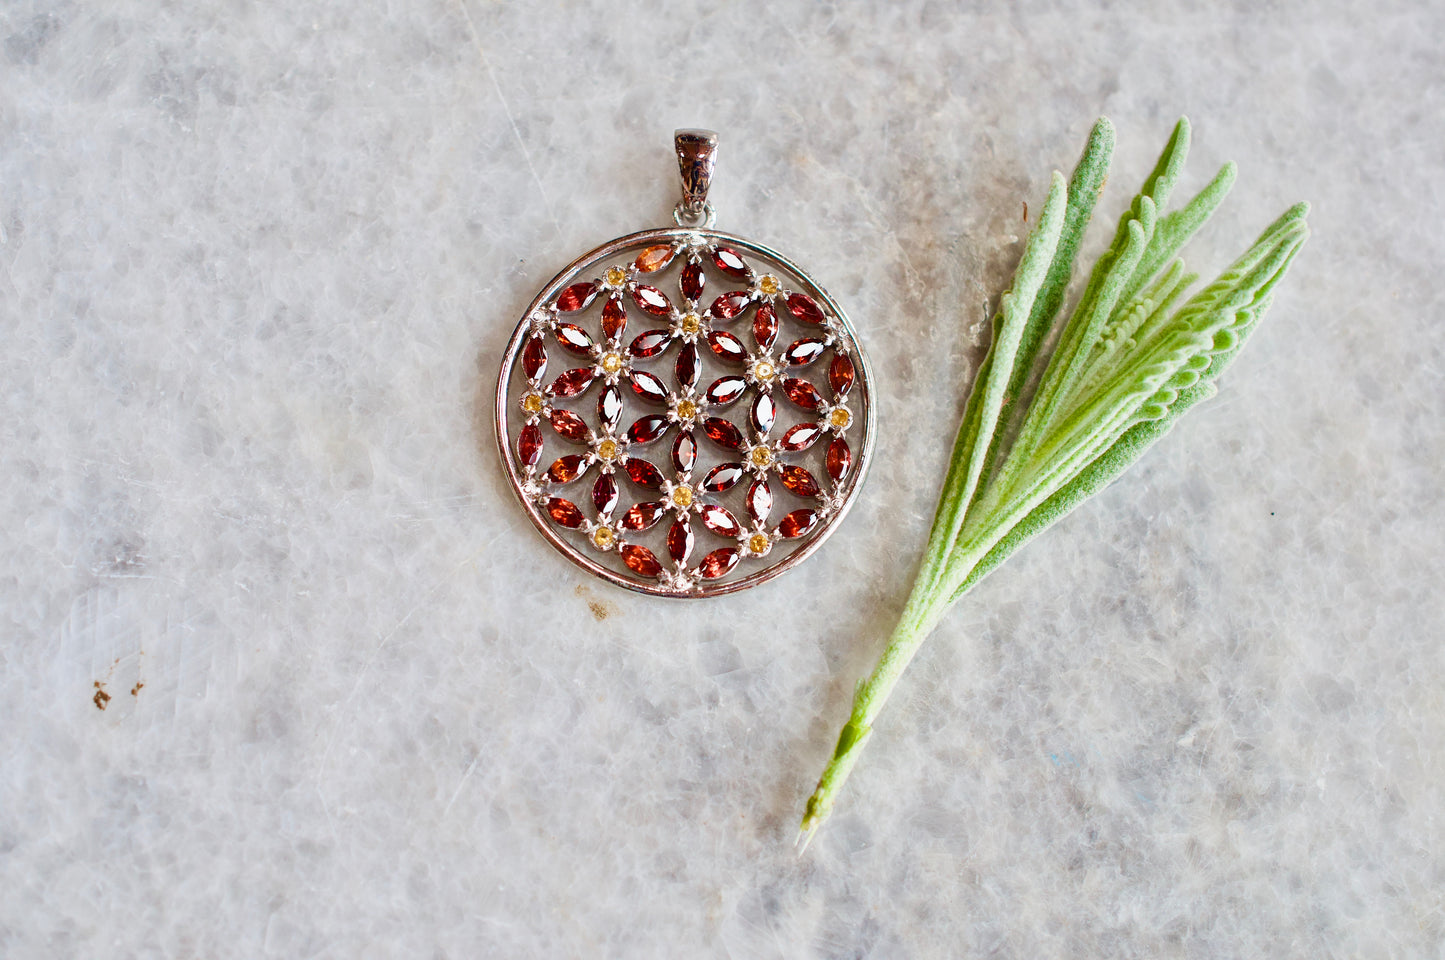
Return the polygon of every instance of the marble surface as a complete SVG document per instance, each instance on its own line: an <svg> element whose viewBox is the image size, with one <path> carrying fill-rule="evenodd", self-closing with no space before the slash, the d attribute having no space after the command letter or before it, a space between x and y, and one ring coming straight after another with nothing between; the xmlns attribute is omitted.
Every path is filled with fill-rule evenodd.
<svg viewBox="0 0 1445 960"><path fill-rule="evenodd" d="M1445 166L1445 7L1417 2L1110 4L495 4L472 0L380 4L12 0L0 7L0 949L4 957L1438 957L1445 953L1445 656L1441 642L1445 382L1440 333ZM669 137L677 125L719 129L718 226L768 242L804 265L848 307L881 382L879 462L847 527L815 557L780 582L702 606L648 600L584 578L532 531L503 484L485 408L497 353L531 295L574 255L617 234L665 222L676 192ZM829 825L801 859L791 849L801 806L908 587L957 412L982 350L983 322L1020 252L1024 203L1040 203L1053 167L1069 168L1095 115L1112 116L1121 140L1100 220L1115 219L1181 112L1195 122L1188 190L1232 158L1241 172L1232 199L1188 252L1193 266L1216 271L1289 202L1313 200L1313 235L1266 323L1221 389L1122 480L1017 556L956 609L909 671Z"/></svg>

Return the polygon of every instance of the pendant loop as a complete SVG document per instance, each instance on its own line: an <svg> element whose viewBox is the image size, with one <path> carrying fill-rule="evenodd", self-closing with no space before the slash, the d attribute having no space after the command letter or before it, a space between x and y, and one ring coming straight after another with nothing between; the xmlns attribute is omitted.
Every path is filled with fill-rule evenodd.
<svg viewBox="0 0 1445 960"><path fill-rule="evenodd" d="M706 201L714 168L718 136L716 132L703 129L679 129L674 132L674 141L682 184L682 199L675 209L674 218L678 225L711 227L714 217L711 205Z"/></svg>

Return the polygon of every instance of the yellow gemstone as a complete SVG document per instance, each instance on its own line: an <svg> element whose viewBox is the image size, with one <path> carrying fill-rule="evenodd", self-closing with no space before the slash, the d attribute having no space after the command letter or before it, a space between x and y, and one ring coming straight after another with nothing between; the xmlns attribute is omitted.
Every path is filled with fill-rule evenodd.
<svg viewBox="0 0 1445 960"><path fill-rule="evenodd" d="M614 374L620 371L623 365L623 359L616 353L608 353L603 356L601 360L600 365L604 372L608 374Z"/></svg>
<svg viewBox="0 0 1445 960"><path fill-rule="evenodd" d="M761 361L756 364L753 371L755 376L761 380L770 380L775 374L775 369L773 365L766 361Z"/></svg>
<svg viewBox="0 0 1445 960"><path fill-rule="evenodd" d="M601 459L609 461L615 459L618 453L618 447L617 442L609 438L601 441L598 446L597 451L598 455Z"/></svg>
<svg viewBox="0 0 1445 960"><path fill-rule="evenodd" d="M753 464L757 466L765 466L772 461L772 454L768 447L759 446L753 449L750 454L750 459Z"/></svg>
<svg viewBox="0 0 1445 960"><path fill-rule="evenodd" d="M842 429L847 427L851 422L851 413L845 408L840 407L832 411L829 417L829 422L832 427Z"/></svg>
<svg viewBox="0 0 1445 960"><path fill-rule="evenodd" d="M773 296L780 292L781 288L780 280L772 275L765 275L758 281L758 288L764 295Z"/></svg>
<svg viewBox="0 0 1445 960"><path fill-rule="evenodd" d="M770 542L766 534L760 533L755 533L749 540L748 544L751 551L756 554L761 554L767 552Z"/></svg>
<svg viewBox="0 0 1445 960"><path fill-rule="evenodd" d="M610 527L604 526L599 526L592 534L591 538L593 543L597 546L603 548L611 546L616 538L614 532Z"/></svg>
<svg viewBox="0 0 1445 960"><path fill-rule="evenodd" d="M674 488L672 492L672 499L675 504L682 507L687 507L691 505L693 501L693 491L689 486L681 485Z"/></svg>
<svg viewBox="0 0 1445 960"><path fill-rule="evenodd" d="M615 287L620 286L626 281L626 272L620 267L614 266L607 269L604 275L604 279L607 284Z"/></svg>
<svg viewBox="0 0 1445 960"><path fill-rule="evenodd" d="M536 413L541 411L543 407L543 401L541 395L534 393L528 393L522 398L521 405L523 410L528 413Z"/></svg>
<svg viewBox="0 0 1445 960"><path fill-rule="evenodd" d="M682 399L677 403L676 412L679 418L685 420L693 419L698 413L697 405L692 400L686 399Z"/></svg>
<svg viewBox="0 0 1445 960"><path fill-rule="evenodd" d="M680 329L683 334L689 336L695 336L701 331L701 319L697 314L689 313L682 318L680 322Z"/></svg>

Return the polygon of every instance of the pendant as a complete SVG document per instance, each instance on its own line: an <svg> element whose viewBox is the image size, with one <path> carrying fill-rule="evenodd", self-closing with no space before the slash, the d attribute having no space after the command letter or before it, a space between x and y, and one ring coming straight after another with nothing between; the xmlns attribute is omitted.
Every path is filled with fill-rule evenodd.
<svg viewBox="0 0 1445 960"><path fill-rule="evenodd" d="M818 549L846 515L861 486L873 444L874 421L869 370L849 321L835 301L798 266L764 245L713 229L715 214L708 198L718 136L707 130L678 130L674 138L683 186L672 227L630 234L588 251L543 287L519 323L502 358L495 403L496 438L507 475L525 511L547 540L579 566L619 586L656 596L699 597L730 593L764 582L795 566Z"/></svg>

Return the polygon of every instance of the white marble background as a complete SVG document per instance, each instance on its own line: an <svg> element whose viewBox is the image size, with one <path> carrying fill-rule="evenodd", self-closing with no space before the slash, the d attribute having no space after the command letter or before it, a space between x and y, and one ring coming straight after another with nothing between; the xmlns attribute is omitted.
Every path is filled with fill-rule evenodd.
<svg viewBox="0 0 1445 960"><path fill-rule="evenodd" d="M0 8L0 957L1439 957L1445 954L1445 663L1440 630L1445 414L1439 273L1445 254L1445 8L1422 2L1111 4L560 4L11 0ZM504 487L484 408L499 348L534 291L575 254L614 235L664 222L674 198L673 127L721 130L719 224L793 254L846 304L871 352L881 385L880 459L850 523L820 554L781 582L701 606L647 600L586 579L535 535ZM910 670L828 827L801 860L791 847L802 803L905 595L988 310L1020 252L1023 202L1040 203L1051 168L1069 168L1095 115L1114 118L1121 140L1100 220L1112 224L1181 111L1196 124L1189 189L1231 157L1241 165L1235 195L1190 252L1192 265L1216 271L1289 202L1312 200L1314 237L1218 401L1195 412L1128 476L1015 558L957 608Z"/></svg>

